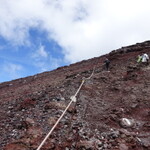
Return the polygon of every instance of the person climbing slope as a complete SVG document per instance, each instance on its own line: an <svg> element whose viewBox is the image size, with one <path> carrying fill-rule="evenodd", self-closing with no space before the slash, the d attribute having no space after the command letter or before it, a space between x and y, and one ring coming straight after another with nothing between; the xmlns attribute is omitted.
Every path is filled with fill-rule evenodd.
<svg viewBox="0 0 150 150"><path fill-rule="evenodd" d="M149 63L149 58L148 54L144 53L142 56L142 63L145 63L147 66Z"/></svg>
<svg viewBox="0 0 150 150"><path fill-rule="evenodd" d="M141 63L142 59L142 57L143 56L139 55L138 54L137 63Z"/></svg>
<svg viewBox="0 0 150 150"><path fill-rule="evenodd" d="M105 68L108 72L109 70L109 68L110 62L108 58L105 58L104 65L105 63Z"/></svg>

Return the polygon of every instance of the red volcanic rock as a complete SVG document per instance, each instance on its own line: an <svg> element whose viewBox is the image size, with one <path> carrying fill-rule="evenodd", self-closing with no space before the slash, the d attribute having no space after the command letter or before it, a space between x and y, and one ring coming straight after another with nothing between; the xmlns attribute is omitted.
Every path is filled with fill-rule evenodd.
<svg viewBox="0 0 150 150"><path fill-rule="evenodd" d="M13 144L8 144L5 149L6 150L30 150L29 147L28 147L25 145L21 143L15 143Z"/></svg>

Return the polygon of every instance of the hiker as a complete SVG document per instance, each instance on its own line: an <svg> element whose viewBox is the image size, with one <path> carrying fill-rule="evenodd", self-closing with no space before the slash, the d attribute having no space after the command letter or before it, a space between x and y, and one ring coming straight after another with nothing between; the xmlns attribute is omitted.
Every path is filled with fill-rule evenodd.
<svg viewBox="0 0 150 150"><path fill-rule="evenodd" d="M147 66L149 63L149 58L148 54L144 53L142 56L142 63L145 63Z"/></svg>
<svg viewBox="0 0 150 150"><path fill-rule="evenodd" d="M104 62L105 66L105 68L108 72L109 70L109 68L110 62L108 58L106 58Z"/></svg>
<svg viewBox="0 0 150 150"><path fill-rule="evenodd" d="M137 63L141 63L142 61L142 57L143 56L139 55L138 54Z"/></svg>

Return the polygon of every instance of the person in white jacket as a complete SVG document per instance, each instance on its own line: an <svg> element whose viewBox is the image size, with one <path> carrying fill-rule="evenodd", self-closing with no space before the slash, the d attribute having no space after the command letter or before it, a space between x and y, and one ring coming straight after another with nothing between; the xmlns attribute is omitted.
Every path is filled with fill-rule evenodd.
<svg viewBox="0 0 150 150"><path fill-rule="evenodd" d="M149 62L149 58L148 54L144 53L142 56L142 62L148 64Z"/></svg>

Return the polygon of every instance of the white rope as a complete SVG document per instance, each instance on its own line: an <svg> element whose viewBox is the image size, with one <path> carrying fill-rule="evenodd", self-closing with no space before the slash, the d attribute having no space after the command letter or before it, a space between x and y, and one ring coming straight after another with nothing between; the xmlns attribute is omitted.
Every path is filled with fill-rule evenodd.
<svg viewBox="0 0 150 150"><path fill-rule="evenodd" d="M44 139L37 149L38 150L40 150L43 145L48 138L51 134L59 122L62 118L66 112L67 110L70 106L72 102L72 99L70 102L60 117L50 131Z"/></svg>
<svg viewBox="0 0 150 150"><path fill-rule="evenodd" d="M44 144L55 128L62 118L72 103L72 102L76 102L76 97L80 90L86 79L90 79L93 75L95 70L95 66L94 68L90 76L90 77L83 79L82 82L79 87L77 91L74 96L71 97L71 101L70 102L66 108L63 112L62 114L55 124L50 131L46 136L37 149L38 150L42 149L41 148Z"/></svg>
<svg viewBox="0 0 150 150"><path fill-rule="evenodd" d="M96 67L95 66L90 76L87 78L85 79L91 79L91 78L93 75Z"/></svg>

